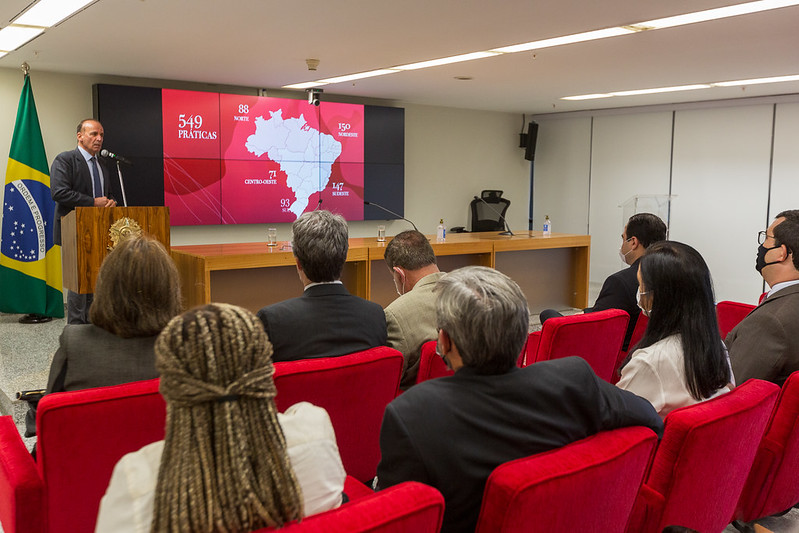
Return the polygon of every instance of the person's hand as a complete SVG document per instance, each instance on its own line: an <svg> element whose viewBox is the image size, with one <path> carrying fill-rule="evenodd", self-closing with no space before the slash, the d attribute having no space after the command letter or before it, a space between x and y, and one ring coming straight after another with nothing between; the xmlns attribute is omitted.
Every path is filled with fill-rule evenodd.
<svg viewBox="0 0 799 533"><path fill-rule="evenodd" d="M115 200L105 197L95 197L94 200L94 207L114 207L117 205Z"/></svg>

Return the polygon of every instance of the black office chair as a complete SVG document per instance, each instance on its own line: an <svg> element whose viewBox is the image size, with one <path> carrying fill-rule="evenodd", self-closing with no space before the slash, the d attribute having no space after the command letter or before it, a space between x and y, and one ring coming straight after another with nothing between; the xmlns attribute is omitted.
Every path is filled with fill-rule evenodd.
<svg viewBox="0 0 799 533"><path fill-rule="evenodd" d="M505 229L504 218L511 203L508 199L502 198L503 191L499 190L482 190L480 196L481 199L476 198L470 203L471 211L471 232L492 231L502 231Z"/></svg>

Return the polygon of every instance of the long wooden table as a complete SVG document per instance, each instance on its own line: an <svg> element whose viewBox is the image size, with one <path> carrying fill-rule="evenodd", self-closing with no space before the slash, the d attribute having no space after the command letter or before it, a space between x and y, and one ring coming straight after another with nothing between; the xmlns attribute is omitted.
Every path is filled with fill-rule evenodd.
<svg viewBox="0 0 799 533"><path fill-rule="evenodd" d="M524 232L511 236L500 236L495 232L448 234L445 242L436 242L434 236L430 238L441 271L450 271L464 266L479 265L495 268L507 274L518 283L526 295L531 311L536 312L546 308L586 307L588 303L590 236L584 235L560 234L544 237L540 231ZM303 287L297 275L295 259L287 242L278 242L277 246L269 247L264 243L255 243L173 246L171 252L180 273L185 304L189 307L214 301L232 303L255 311L266 305L300 295ZM354 238L349 241L349 251L342 278L350 292L385 306L397 297L392 278L383 258L387 242L379 242L374 238Z"/></svg>

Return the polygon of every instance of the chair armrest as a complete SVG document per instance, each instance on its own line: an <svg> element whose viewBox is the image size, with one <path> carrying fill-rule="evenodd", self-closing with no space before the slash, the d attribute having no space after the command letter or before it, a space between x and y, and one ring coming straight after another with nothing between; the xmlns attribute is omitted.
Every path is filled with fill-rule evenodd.
<svg viewBox="0 0 799 533"><path fill-rule="evenodd" d="M640 489L633 507L631 515L626 528L627 533L658 533L662 530L657 527L661 519L665 503L665 499L663 495L648 486L645 483Z"/></svg>
<svg viewBox="0 0 799 533"><path fill-rule="evenodd" d="M351 501L374 493L374 491L366 485L359 481L355 478L349 475L345 477L344 492Z"/></svg>
<svg viewBox="0 0 799 533"><path fill-rule="evenodd" d="M525 349L526 350L526 354L524 362L524 366L528 366L536 362L539 346L541 339L542 335L540 329L539 331L531 332L528 337Z"/></svg>
<svg viewBox="0 0 799 533"><path fill-rule="evenodd" d="M43 505L44 495L44 487L34 460L25 446L11 416L2 416L0 420L0 522L5 533L39 533L43 531L45 510Z"/></svg>

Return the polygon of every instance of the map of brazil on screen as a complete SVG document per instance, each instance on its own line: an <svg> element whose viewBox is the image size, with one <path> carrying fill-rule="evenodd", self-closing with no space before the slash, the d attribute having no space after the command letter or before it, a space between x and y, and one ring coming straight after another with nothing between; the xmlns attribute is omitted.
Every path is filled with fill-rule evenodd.
<svg viewBox="0 0 799 533"><path fill-rule="evenodd" d="M362 105L326 103L316 108L303 100L282 99L187 91L162 90L165 204L169 206L173 224L226 224L291 222L304 212L320 207L340 213L348 220L363 220L364 160L364 111Z"/></svg>

